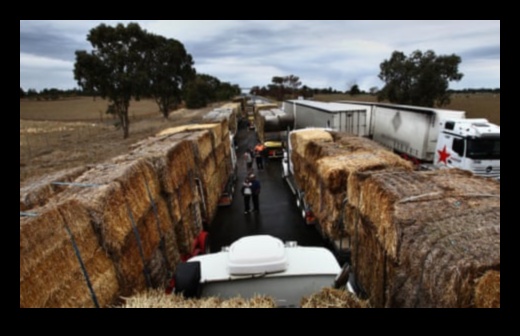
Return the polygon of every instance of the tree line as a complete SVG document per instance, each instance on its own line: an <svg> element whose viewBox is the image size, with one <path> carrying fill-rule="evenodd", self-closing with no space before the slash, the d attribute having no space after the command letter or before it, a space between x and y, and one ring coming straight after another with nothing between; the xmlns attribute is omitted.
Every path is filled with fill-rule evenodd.
<svg viewBox="0 0 520 336"><path fill-rule="evenodd" d="M478 89L448 90L449 82L462 80L463 74L457 69L462 59L457 55L437 55L431 50L424 52L417 50L407 56L401 51L394 51L389 59L379 64L380 72L377 77L385 83L381 89L372 86L368 93L377 96L377 101L388 101L395 104L412 105L428 107L441 107L450 103L450 95L454 93L470 93L485 92L500 93L500 89ZM298 76L291 75L283 77L277 76L272 77L272 83L265 86L255 86L250 89L251 94L273 97L278 100L291 99L301 96L307 98L317 94L345 93L351 95L366 94L367 92L361 90L357 84L351 84L345 92L329 89L314 89L302 84Z"/></svg>

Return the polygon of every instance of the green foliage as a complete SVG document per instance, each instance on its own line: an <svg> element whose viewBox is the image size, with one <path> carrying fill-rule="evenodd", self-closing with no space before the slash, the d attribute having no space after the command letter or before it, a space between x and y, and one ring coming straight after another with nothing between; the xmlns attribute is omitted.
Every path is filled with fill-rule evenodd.
<svg viewBox="0 0 520 336"><path fill-rule="evenodd" d="M161 36L147 34L146 66L149 83L149 94L154 97L163 116L167 118L171 110L175 109L182 102L182 94L188 82L194 79L195 75L195 70L193 67L193 60L191 55L187 53L182 43L174 39L167 39Z"/></svg>
<svg viewBox="0 0 520 336"><path fill-rule="evenodd" d="M118 116L124 132L124 139L129 136L129 126L128 109L131 98L138 100L142 94L148 92L148 75L146 67L147 34L137 23L130 23L125 27L122 23L113 28L102 24L95 28L91 29L87 37L93 48L92 52L76 51L76 61L74 67L74 76L80 87L86 90L109 100Z"/></svg>
<svg viewBox="0 0 520 336"><path fill-rule="evenodd" d="M424 53L418 50L407 57L402 52L394 51L390 59L383 61L380 65L381 72L378 77L386 83L384 87L379 91L378 96L379 101L386 99L393 103L423 106L432 107L436 105L441 106L447 105L450 101L448 89L449 81L459 81L464 75L458 72L458 66L461 62L461 58L454 54L451 55L437 56L431 49Z"/></svg>
<svg viewBox="0 0 520 336"><path fill-rule="evenodd" d="M26 95L25 91L20 87L20 99L25 97Z"/></svg>
<svg viewBox="0 0 520 336"><path fill-rule="evenodd" d="M352 96L360 94L361 92L358 85L357 84L353 84L355 85L352 85L349 91L350 95L352 95Z"/></svg>
<svg viewBox="0 0 520 336"><path fill-rule="evenodd" d="M227 82L222 83L218 78L205 74L197 74L195 80L188 83L184 94L186 107L191 108L199 108L204 107L211 102L229 100L233 97L240 94L241 91L239 85L233 85Z"/></svg>

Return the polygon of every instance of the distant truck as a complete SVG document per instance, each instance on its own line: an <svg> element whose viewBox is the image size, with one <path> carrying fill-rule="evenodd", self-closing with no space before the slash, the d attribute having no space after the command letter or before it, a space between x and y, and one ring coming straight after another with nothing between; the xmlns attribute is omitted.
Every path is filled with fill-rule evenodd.
<svg viewBox="0 0 520 336"><path fill-rule="evenodd" d="M363 102L343 101L330 103L300 100L284 101L283 110L293 114L295 119L295 129L310 127L327 127L333 130L370 138L415 163L418 168L426 169L449 168L458 168L471 171L480 176L500 179L500 127L489 122L485 119L466 119L464 111L451 110L413 106Z"/></svg>
<svg viewBox="0 0 520 336"><path fill-rule="evenodd" d="M287 140L286 138L288 130L292 130L294 125L294 119L292 114L285 113L282 109L274 108L272 109L262 110L258 111L255 122L256 126L255 127L258 141L266 146L268 158L283 158L283 150Z"/></svg>
<svg viewBox="0 0 520 336"><path fill-rule="evenodd" d="M241 238L220 252L196 256L178 265L174 279L175 293L181 293L186 297L198 298L203 297L217 297L225 299L240 297L249 299L257 295L262 295L274 298L278 307L299 307L302 298L317 292L326 287L332 287L339 288L344 286L349 291L354 292L354 285L348 265L342 268L331 252L327 249L322 247L306 247L298 246L296 242L289 242L283 243L280 239L267 235L256 235Z"/></svg>

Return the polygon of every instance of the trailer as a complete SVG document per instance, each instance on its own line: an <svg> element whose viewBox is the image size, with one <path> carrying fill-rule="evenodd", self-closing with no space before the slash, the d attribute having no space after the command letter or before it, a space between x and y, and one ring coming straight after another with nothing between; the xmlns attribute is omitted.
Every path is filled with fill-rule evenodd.
<svg viewBox="0 0 520 336"><path fill-rule="evenodd" d="M403 105L342 101L350 105L357 105L370 108L371 117L369 131L370 138L415 163L418 168L429 170L443 168L458 168L471 171L477 175L500 179L500 126L489 123L487 119L466 119L466 112L464 111Z"/></svg>
<svg viewBox="0 0 520 336"><path fill-rule="evenodd" d="M320 127L329 128L333 130L361 136L369 136L369 128L371 116L371 107L367 106L341 103L332 103L304 100L288 100L283 103L282 109L287 113L292 115L294 119L294 125L293 129L299 129L311 127Z"/></svg>
<svg viewBox="0 0 520 336"><path fill-rule="evenodd" d="M286 138L288 130L292 130L294 123L294 119L292 115L287 113L280 109L275 109L261 110L259 111L255 121L256 127L255 125L258 141L266 147L268 154L267 154L269 158L283 158L283 150L286 144L287 140Z"/></svg>

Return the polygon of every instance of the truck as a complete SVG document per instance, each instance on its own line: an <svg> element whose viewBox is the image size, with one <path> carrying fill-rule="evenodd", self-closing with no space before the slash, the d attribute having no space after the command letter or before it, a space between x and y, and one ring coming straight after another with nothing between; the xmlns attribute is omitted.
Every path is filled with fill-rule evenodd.
<svg viewBox="0 0 520 336"><path fill-rule="evenodd" d="M491 123L486 119L466 119L464 111L391 104L365 102L343 101L329 103L300 100L285 101L283 106L284 110L293 114L295 119L295 129L310 127L326 127L339 131L370 138L414 163L420 169L460 168L481 176L500 179L500 126Z"/></svg>
<svg viewBox="0 0 520 336"><path fill-rule="evenodd" d="M343 288L354 293L355 284L351 276L349 265L341 267L331 252L323 247L308 247L298 246L297 242L291 241L285 242L271 235L254 235L240 238L219 252L196 256L178 265L173 280L173 289L176 294L182 293L185 298L219 297L225 299L237 297L249 299L257 295L262 295L271 297L275 300L278 307L299 307L302 298L317 292L326 287Z"/></svg>
<svg viewBox="0 0 520 336"><path fill-rule="evenodd" d="M282 109L274 108L273 109L259 110L255 122L256 126L255 127L258 141L266 147L269 158L283 158L283 149L286 143L287 130L291 130L294 125L294 119L292 115L285 113Z"/></svg>

